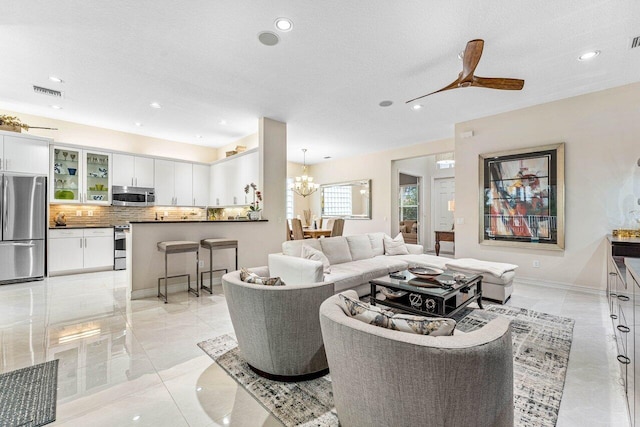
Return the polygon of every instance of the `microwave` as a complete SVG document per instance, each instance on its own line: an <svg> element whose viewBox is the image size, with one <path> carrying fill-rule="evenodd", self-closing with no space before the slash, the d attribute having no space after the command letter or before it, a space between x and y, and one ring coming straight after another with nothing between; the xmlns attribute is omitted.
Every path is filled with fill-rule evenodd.
<svg viewBox="0 0 640 427"><path fill-rule="evenodd" d="M125 186L112 186L112 205L117 206L153 206L155 203L155 192L154 188Z"/></svg>

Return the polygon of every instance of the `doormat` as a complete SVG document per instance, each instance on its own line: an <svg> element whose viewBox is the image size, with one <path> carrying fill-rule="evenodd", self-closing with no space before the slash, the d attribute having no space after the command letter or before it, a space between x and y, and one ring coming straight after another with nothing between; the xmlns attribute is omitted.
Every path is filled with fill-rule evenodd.
<svg viewBox="0 0 640 427"><path fill-rule="evenodd" d="M41 426L55 421L56 415L56 407L58 359L6 373L0 374L0 426L31 427Z"/></svg>
<svg viewBox="0 0 640 427"><path fill-rule="evenodd" d="M467 333L481 327L497 316L507 316L511 321L514 362L514 426L529 427L555 426L563 392L575 321L571 319L515 307L492 305L484 309L469 309L465 316L458 320L458 328ZM330 374L310 381L287 383L272 381L259 376L252 371L244 360L235 340L227 335L223 335L197 344L206 353L268 410L286 426L338 426L339 422L333 402Z"/></svg>

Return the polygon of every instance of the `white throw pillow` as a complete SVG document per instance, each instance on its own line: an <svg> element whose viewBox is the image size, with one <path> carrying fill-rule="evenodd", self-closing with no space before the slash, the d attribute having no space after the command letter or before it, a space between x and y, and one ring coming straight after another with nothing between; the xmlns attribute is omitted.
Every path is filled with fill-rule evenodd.
<svg viewBox="0 0 640 427"><path fill-rule="evenodd" d="M307 259L318 261L322 262L323 266L323 272L328 275L331 271L329 259L325 256L323 252L306 245L302 245L302 252L301 257Z"/></svg>
<svg viewBox="0 0 640 427"><path fill-rule="evenodd" d="M399 233L393 240L390 236L384 235L384 243L385 255L408 255L409 253L408 249L404 241L402 233Z"/></svg>

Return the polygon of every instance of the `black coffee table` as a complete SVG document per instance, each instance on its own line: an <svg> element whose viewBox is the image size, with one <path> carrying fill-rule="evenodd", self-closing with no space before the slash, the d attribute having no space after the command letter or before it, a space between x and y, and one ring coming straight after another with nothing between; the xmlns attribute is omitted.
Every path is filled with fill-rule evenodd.
<svg viewBox="0 0 640 427"><path fill-rule="evenodd" d="M418 278L407 271L403 271L394 274L381 277L370 281L371 289L371 304L375 305L379 304L394 308L411 313L426 316L451 317L475 300L482 309L482 275L465 275L465 278L457 282L453 281L453 274L459 274L447 270L433 280L424 280ZM382 300L377 298L377 294L381 286L393 292L407 293L394 299L387 296ZM420 285L435 285L438 287L428 287ZM401 279L396 275L405 276Z"/></svg>

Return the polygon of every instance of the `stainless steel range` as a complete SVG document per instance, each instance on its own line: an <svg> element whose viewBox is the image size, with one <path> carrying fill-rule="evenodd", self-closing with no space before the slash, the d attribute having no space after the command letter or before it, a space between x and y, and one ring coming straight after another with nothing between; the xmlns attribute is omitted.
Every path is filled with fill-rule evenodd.
<svg viewBox="0 0 640 427"><path fill-rule="evenodd" d="M126 244L126 236L125 231L128 231L130 229L130 225L126 224L127 225L114 225L114 270L126 270L126 253L127 249Z"/></svg>

